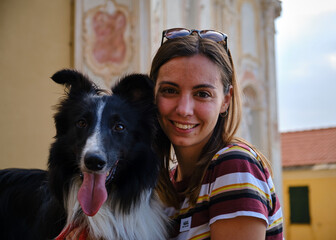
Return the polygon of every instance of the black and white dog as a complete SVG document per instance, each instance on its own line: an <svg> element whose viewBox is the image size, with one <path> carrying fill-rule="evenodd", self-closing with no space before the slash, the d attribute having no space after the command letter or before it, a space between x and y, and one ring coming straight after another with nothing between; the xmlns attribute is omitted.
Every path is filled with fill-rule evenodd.
<svg viewBox="0 0 336 240"><path fill-rule="evenodd" d="M103 94L87 77L76 71L70 70L62 70L51 76L55 82L66 86L67 91L65 96L57 107L55 118L56 131L55 142L51 145L47 171L40 170L6 169L0 171L0 239L42 239L64 239L70 232L80 239L154 239L167 239L167 221L154 190L159 170L159 163L152 147L156 121L153 91L153 84L146 75L134 74L126 76L112 88L112 95Z"/></svg>

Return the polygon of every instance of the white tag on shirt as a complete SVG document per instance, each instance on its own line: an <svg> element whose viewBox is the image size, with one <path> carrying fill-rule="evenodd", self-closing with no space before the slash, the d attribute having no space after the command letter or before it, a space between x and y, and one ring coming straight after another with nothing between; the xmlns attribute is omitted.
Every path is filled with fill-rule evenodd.
<svg viewBox="0 0 336 240"><path fill-rule="evenodd" d="M180 232L184 232L190 230L191 226L191 222L192 218L190 215L190 217L182 219L181 220L180 228Z"/></svg>

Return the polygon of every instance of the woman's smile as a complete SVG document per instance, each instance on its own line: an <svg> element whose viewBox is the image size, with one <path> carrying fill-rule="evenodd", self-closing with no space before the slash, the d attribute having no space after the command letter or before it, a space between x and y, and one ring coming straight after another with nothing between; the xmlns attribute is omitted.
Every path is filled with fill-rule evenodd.
<svg viewBox="0 0 336 240"><path fill-rule="evenodd" d="M189 130L194 128L199 124L191 124L181 123L173 121L171 121L174 126L179 129L185 130Z"/></svg>

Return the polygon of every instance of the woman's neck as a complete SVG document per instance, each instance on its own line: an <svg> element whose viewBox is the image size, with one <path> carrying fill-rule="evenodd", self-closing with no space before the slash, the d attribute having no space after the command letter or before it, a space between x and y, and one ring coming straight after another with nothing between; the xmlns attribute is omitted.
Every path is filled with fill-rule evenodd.
<svg viewBox="0 0 336 240"><path fill-rule="evenodd" d="M197 162L199 158L201 153L201 149L195 151L195 149L181 148L174 148L178 164L177 175L177 181L180 181L187 178L191 176L194 171Z"/></svg>

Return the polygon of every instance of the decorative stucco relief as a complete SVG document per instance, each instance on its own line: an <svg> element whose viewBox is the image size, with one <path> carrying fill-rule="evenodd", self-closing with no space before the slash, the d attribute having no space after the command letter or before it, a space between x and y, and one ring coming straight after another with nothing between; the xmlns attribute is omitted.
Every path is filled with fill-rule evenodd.
<svg viewBox="0 0 336 240"><path fill-rule="evenodd" d="M83 34L84 48L84 58L87 65L94 74L101 77L108 82L111 76L120 75L128 66L132 57L132 43L131 30L130 15L128 10L125 6L117 4L112 0L105 2L107 3L92 8L84 14L84 30Z"/></svg>

